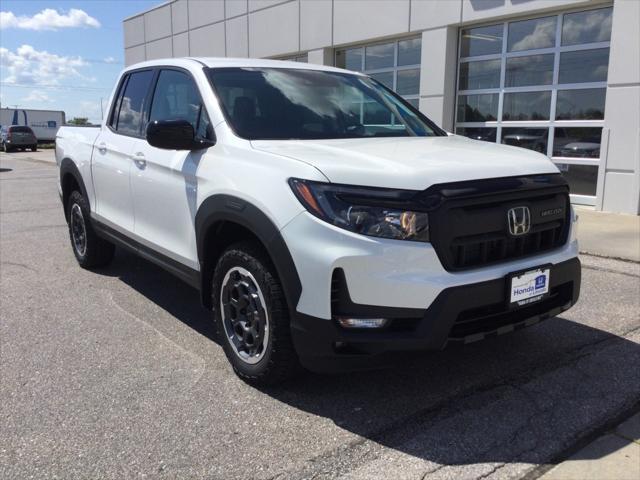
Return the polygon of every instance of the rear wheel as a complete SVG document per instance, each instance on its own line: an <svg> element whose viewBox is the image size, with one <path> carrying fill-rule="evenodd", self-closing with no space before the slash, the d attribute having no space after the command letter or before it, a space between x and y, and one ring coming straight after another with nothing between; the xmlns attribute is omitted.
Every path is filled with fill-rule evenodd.
<svg viewBox="0 0 640 480"><path fill-rule="evenodd" d="M33 152L36 152L37 150L37 145L33 145L31 148L32 153Z"/></svg>
<svg viewBox="0 0 640 480"><path fill-rule="evenodd" d="M299 370L298 357L292 344L287 303L277 274L268 256L258 244L251 242L241 242L230 247L221 255L214 272L212 292L216 327L227 357L237 375L249 383L256 385L271 385L280 383L294 376Z"/></svg>
<svg viewBox="0 0 640 480"><path fill-rule="evenodd" d="M115 248L113 244L97 236L90 222L90 210L86 201L80 192L74 190L69 198L67 208L67 214L71 244L75 256L80 266L89 269L104 266L110 263L113 257Z"/></svg>

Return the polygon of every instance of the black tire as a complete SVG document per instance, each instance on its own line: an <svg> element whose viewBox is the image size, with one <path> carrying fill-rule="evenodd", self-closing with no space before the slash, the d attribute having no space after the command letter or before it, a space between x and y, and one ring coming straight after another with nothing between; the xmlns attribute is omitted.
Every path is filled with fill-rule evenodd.
<svg viewBox="0 0 640 480"><path fill-rule="evenodd" d="M67 205L67 214L69 229L69 233L72 250L81 268L90 269L105 266L110 263L114 255L115 246L109 242L97 236L90 221L90 210L88 204L80 192L74 191L70 196Z"/></svg>
<svg viewBox="0 0 640 480"><path fill-rule="evenodd" d="M31 147L31 151L33 152L37 152L37 145L35 145Z"/></svg>
<svg viewBox="0 0 640 480"><path fill-rule="evenodd" d="M279 384L295 376L300 370L300 364L292 342L287 302L275 269L270 259L261 246L254 242L241 242L228 247L218 261L213 275L212 294L215 325L226 355L237 375L249 384L263 386ZM243 350L247 345L232 346L233 339L241 343L239 330L251 337L254 330L257 334L253 342L256 351L252 358L249 350ZM237 302L239 292L252 299L244 309L237 309L232 315L231 299L235 292ZM226 307L221 306L221 298L225 301ZM245 322L240 321L240 317L249 319ZM264 336L264 323L268 327ZM245 276L242 270L251 274Z"/></svg>

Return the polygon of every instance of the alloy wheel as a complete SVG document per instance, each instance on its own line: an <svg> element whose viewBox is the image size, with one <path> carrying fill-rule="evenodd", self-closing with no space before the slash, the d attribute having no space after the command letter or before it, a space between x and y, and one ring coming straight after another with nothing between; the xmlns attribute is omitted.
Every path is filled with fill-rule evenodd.
<svg viewBox="0 0 640 480"><path fill-rule="evenodd" d="M263 358L269 343L269 318L263 294L254 276L247 270L241 267L233 267L226 274L221 285L220 302L222 320L226 337L235 354L244 362L250 364L257 363Z"/></svg>
<svg viewBox="0 0 640 480"><path fill-rule="evenodd" d="M77 203L73 203L71 210L70 220L72 239L74 248L77 254L81 257L85 256L87 245L87 239L85 221L80 207Z"/></svg>

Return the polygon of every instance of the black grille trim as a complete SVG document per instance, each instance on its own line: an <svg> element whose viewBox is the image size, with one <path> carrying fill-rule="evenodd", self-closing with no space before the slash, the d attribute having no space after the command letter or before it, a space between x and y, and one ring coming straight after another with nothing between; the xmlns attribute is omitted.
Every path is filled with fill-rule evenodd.
<svg viewBox="0 0 640 480"><path fill-rule="evenodd" d="M548 252L563 246L567 241L570 223L570 209L568 185L562 176L558 174L523 177L515 177L437 185L424 192L432 195L437 192L441 198L439 207L430 212L431 242L444 268L449 271L458 271L487 266ZM513 236L508 232L507 211L516 206L527 206L531 212L531 230L523 236Z"/></svg>

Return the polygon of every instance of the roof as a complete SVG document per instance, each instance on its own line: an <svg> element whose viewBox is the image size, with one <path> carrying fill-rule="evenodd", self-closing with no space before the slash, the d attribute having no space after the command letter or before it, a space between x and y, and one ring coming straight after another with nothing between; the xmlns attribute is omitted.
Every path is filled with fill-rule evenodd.
<svg viewBox="0 0 640 480"><path fill-rule="evenodd" d="M186 67L187 65L192 66L194 62L212 68L223 68L228 67L243 68L286 68L325 71L362 75L360 73L338 68L328 66L298 62L266 59L237 58L219 57L183 57L181 58L171 58L152 60L130 65L126 68L128 70L136 68L155 66L179 66Z"/></svg>

